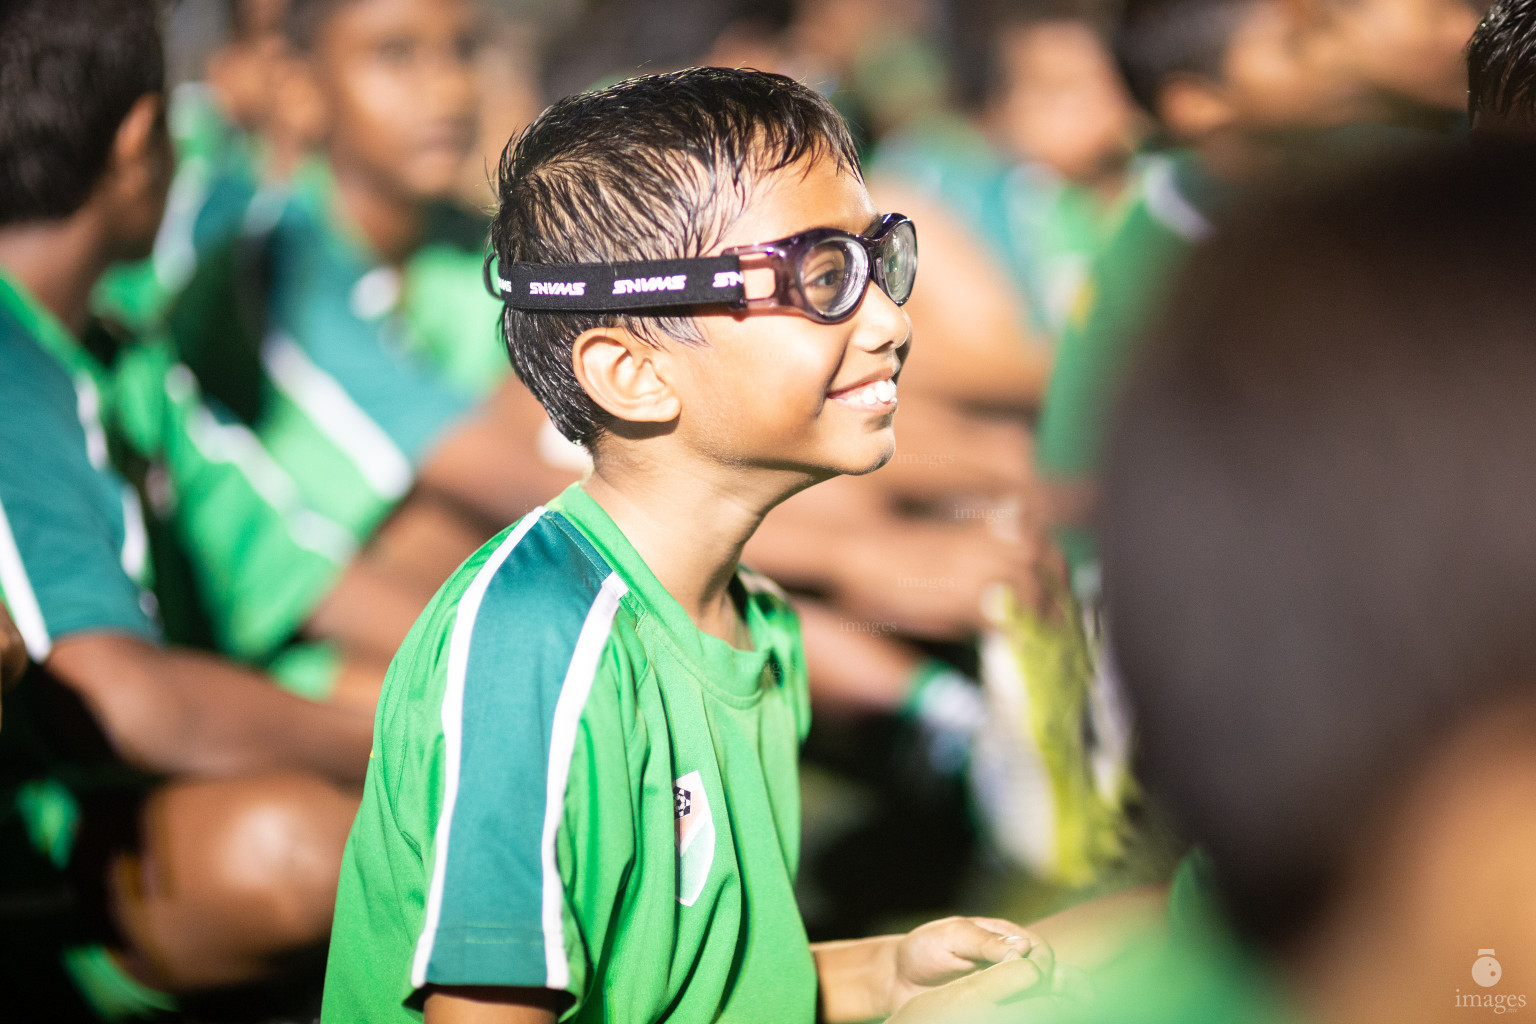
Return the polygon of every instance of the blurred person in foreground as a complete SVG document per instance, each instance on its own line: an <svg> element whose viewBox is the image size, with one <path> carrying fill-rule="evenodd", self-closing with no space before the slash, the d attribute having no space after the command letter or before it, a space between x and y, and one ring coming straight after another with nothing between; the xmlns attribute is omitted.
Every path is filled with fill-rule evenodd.
<svg viewBox="0 0 1536 1024"><path fill-rule="evenodd" d="M1479 139L1491 137L1529 137L1536 132L1536 56L1531 43L1536 40L1536 5L1528 0L1498 0L1489 10L1476 29L1467 51L1468 77L1467 105L1473 133Z"/></svg>
<svg viewBox="0 0 1536 1024"><path fill-rule="evenodd" d="M171 172L156 5L144 0L27 0L8 5L0 17L0 281L0 388L0 593L39 671L11 694L0 746L0 882L6 889L4 932L27 937L0 957L10 1008L42 1018L153 1013L175 1005L172 996L266 978L323 941L328 931L339 853L367 759L369 714L299 700L247 668L162 642L152 581L165 564L141 513L139 463L117 417L130 395L119 384L116 349L91 326L88 295L109 263L143 255L153 238ZM147 396L168 399L176 373L167 369Z"/></svg>
<svg viewBox="0 0 1536 1024"><path fill-rule="evenodd" d="M1103 516L1107 606L1116 626L1111 642L1138 715L1142 781L1203 853L1183 866L1170 899L1168 923L1069 990L1009 1008L986 998L954 1016L902 1014L900 1020L1114 1023L1280 1021L1314 1024L1443 1021L1526 1009L1536 937L1536 549L1528 513L1536 499L1536 347L1533 343L1536 199L1529 180L1536 152L1493 148L1429 156L1275 198L1230 224L1191 264L1130 379L1109 440Z"/></svg>

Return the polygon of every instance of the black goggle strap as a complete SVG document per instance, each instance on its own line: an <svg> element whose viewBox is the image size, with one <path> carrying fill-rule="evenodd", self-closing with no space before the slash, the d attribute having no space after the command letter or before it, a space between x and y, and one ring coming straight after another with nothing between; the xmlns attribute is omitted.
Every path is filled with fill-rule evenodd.
<svg viewBox="0 0 1536 1024"><path fill-rule="evenodd" d="M539 264L517 263L497 267L493 258L485 262L485 281L491 293L513 308L529 311L572 311L617 312L640 309L706 305L744 305L744 288L739 256L631 262L611 264Z"/></svg>

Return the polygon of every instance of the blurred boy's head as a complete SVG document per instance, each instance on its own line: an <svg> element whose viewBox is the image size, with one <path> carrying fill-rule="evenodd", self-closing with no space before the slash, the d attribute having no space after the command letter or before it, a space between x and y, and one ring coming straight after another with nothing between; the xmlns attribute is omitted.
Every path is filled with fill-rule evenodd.
<svg viewBox="0 0 1536 1024"><path fill-rule="evenodd" d="M1124 165L1138 134L1137 114L1114 64L1106 28L1078 5L1063 3L1054 7L1035 6L1020 8L1010 4L977 27L987 36L978 43L987 56L984 113L998 139L1017 157L1040 162L1071 180L1088 181Z"/></svg>
<svg viewBox="0 0 1536 1024"><path fill-rule="evenodd" d="M1499 0L1489 10L1477 27L1467 51L1468 79L1468 110L1474 130L1480 133L1528 134L1536 130L1536 3L1531 0Z"/></svg>
<svg viewBox="0 0 1536 1024"><path fill-rule="evenodd" d="M1480 946L1527 965L1536 959L1536 688L1536 346L1529 326L1536 318L1536 199L1529 152L1427 157L1304 197L1293 197L1223 232L1193 263L1123 400L1106 477L1104 557L1111 639L1139 719L1145 782L1209 853L1235 925L1282 964L1318 1017L1353 1021L1447 1019Z"/></svg>
<svg viewBox="0 0 1536 1024"><path fill-rule="evenodd" d="M1290 6L1282 0L1127 0L1116 38L1117 57L1132 94L1176 142L1200 144L1219 136L1237 136L1287 130L1312 124L1325 117L1334 97L1335 85L1312 60Z"/></svg>
<svg viewBox="0 0 1536 1024"><path fill-rule="evenodd" d="M162 97L164 70L156 4L148 0L10 0L0 8L0 228L70 218L89 206L95 211L103 253L113 259L146 256L159 224L173 165Z"/></svg>
<svg viewBox="0 0 1536 1024"><path fill-rule="evenodd" d="M305 109L313 123L312 129L336 170L367 181L375 189L396 199L420 201L450 197L462 180L463 163L474 147L477 111L476 47L477 11L471 0L290 0L287 21L290 43L297 59L285 100Z"/></svg>
<svg viewBox="0 0 1536 1024"><path fill-rule="evenodd" d="M1301 0L1309 36L1325 61L1367 97L1410 107L1450 112L1462 112L1466 101L1466 67L1463 53L1478 20L1474 0Z"/></svg>
<svg viewBox="0 0 1536 1024"><path fill-rule="evenodd" d="M501 264L607 263L712 256L727 247L769 242L822 226L863 234L877 221L846 126L825 99L787 77L753 71L698 68L629 80L605 90L570 97L552 106L510 146L502 159L492 243ZM685 316L507 311L502 326L514 367L566 436L591 447L600 468L612 444L666 436L681 452L743 467L770 466L815 477L873 470L891 457L894 396L878 409L832 395L857 384L895 377L911 331L905 314L880 288L871 284L848 319L820 324L783 307L733 313L696 306ZM755 296L764 284L748 269L745 291Z"/></svg>
<svg viewBox="0 0 1536 1024"><path fill-rule="evenodd" d="M275 97L275 70L286 50L284 27L287 0L232 0L227 4L229 32L224 42L213 51L208 60L207 77L224 115L238 128L248 131L261 131L271 114Z"/></svg>

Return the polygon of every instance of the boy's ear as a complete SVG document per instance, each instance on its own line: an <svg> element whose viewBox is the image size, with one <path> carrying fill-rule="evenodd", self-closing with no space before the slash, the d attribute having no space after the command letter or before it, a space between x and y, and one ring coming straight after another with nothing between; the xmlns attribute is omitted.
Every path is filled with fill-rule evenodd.
<svg viewBox="0 0 1536 1024"><path fill-rule="evenodd" d="M174 170L175 158L168 130L163 94L153 93L138 97L120 123L114 137L106 169L98 185L97 196L105 205L105 222L111 231L114 258L131 259L146 254L156 234Z"/></svg>
<svg viewBox="0 0 1536 1024"><path fill-rule="evenodd" d="M1190 74L1173 74L1165 80L1158 93L1158 117L1174 137L1181 141L1199 140L1230 125L1236 117L1232 107L1220 88L1206 77Z"/></svg>
<svg viewBox="0 0 1536 1024"><path fill-rule="evenodd" d="M675 420L681 414L681 401L671 383L670 362L665 351L643 340L628 330L618 327L602 327L585 331L574 340L572 349L573 369L582 387L600 407L620 421L661 424Z"/></svg>

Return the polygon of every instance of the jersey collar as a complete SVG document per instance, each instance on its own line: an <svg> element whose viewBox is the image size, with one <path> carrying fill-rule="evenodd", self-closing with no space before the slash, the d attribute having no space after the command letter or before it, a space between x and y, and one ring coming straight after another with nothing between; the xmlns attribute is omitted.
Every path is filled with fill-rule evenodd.
<svg viewBox="0 0 1536 1024"><path fill-rule="evenodd" d="M630 589L624 600L639 619L649 619L676 654L706 686L734 701L755 700L761 693L763 672L774 655L771 642L774 632L769 626L763 602L767 597L744 586L739 571L731 586L744 601L747 623L754 645L751 651L740 650L699 628L671 593L667 591L605 510L577 483L571 485L546 507L565 516L583 533Z"/></svg>

